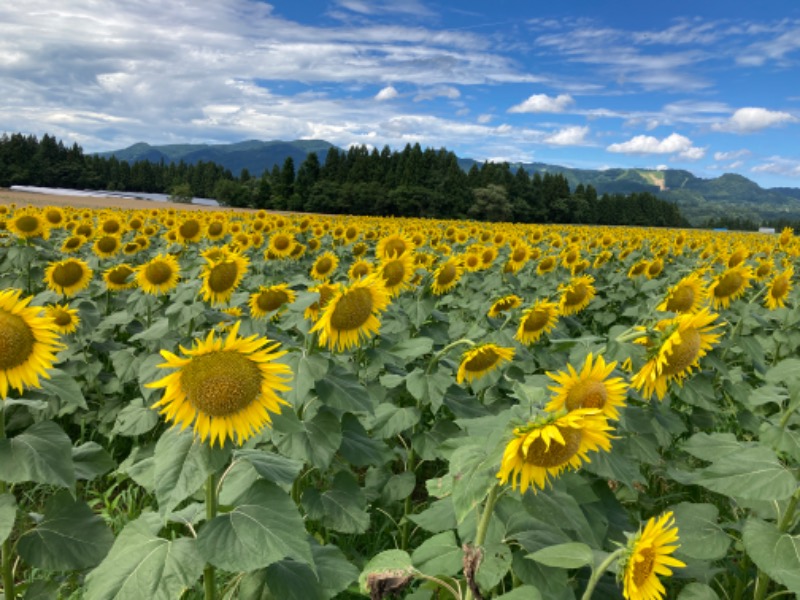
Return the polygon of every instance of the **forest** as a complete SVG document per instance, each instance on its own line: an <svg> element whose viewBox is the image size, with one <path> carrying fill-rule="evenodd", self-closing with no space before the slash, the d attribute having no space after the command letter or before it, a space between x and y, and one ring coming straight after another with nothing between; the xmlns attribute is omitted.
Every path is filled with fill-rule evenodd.
<svg viewBox="0 0 800 600"><path fill-rule="evenodd" d="M536 173L531 177L522 167L513 172L508 163L485 162L464 172L453 152L407 144L401 151L354 146L346 150L330 149L322 163L313 152L298 166L291 157L254 178L245 168L238 175L210 161L193 164L140 161L132 163L85 153L78 144L66 145L48 133L41 137L16 133L0 136L0 188L18 185L171 194L174 199L187 201L193 197L213 198L226 206L318 213L468 219L497 222L554 223L653 226L689 226L676 205L648 193L599 195L593 186L579 184L572 190L564 174Z"/></svg>

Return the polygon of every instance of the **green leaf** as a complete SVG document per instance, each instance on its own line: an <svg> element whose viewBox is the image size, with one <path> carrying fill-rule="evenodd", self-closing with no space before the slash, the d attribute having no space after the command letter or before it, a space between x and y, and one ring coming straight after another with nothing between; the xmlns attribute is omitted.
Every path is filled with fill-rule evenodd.
<svg viewBox="0 0 800 600"><path fill-rule="evenodd" d="M313 488L308 488L303 495L302 502L308 513L309 518L322 521L326 527L342 533L364 533L369 527L370 517L366 510L366 500L364 494L353 475L347 471L340 471L334 478L330 488L323 492Z"/></svg>
<svg viewBox="0 0 800 600"><path fill-rule="evenodd" d="M336 364L324 377L316 381L315 388L320 400L327 406L345 412L360 413L371 413L373 409L373 403L365 386L360 382L356 376Z"/></svg>
<svg viewBox="0 0 800 600"><path fill-rule="evenodd" d="M300 421L293 412L285 411L279 415L273 415L274 430L273 435L277 445L283 454L303 462L308 462L320 469L326 469L332 460L342 441L342 435L339 417L329 410L324 408L309 420Z"/></svg>
<svg viewBox="0 0 800 600"><path fill-rule="evenodd" d="M214 448L194 437L192 431L188 429L181 431L175 426L162 434L155 448L154 461L156 487L155 491L161 516L165 515L172 511L178 504L198 491L203 485L210 474L215 472L227 462L228 450Z"/></svg>
<svg viewBox="0 0 800 600"><path fill-rule="evenodd" d="M309 354L298 357L295 365L291 359L289 363L295 373L295 377L292 383L292 390L288 396L293 405L298 408L302 406L308 401L310 392L315 388L316 382L324 379L329 369L330 361L320 354Z"/></svg>
<svg viewBox="0 0 800 600"><path fill-rule="evenodd" d="M303 463L299 461L281 456L281 455L263 450L240 449L235 451L233 456L235 461L241 459L250 463L261 477L280 485L291 486L303 468Z"/></svg>
<svg viewBox="0 0 800 600"><path fill-rule="evenodd" d="M90 481L108 472L116 467L116 463L107 451L95 442L87 442L82 445L72 449L72 456L76 478L79 479Z"/></svg>
<svg viewBox="0 0 800 600"><path fill-rule="evenodd" d="M0 494L0 543L4 542L8 537L13 529L16 518L16 501L14 495L9 493Z"/></svg>
<svg viewBox="0 0 800 600"><path fill-rule="evenodd" d="M119 412L116 418L113 430L113 433L124 436L136 436L141 435L150 431L159 423L159 416L157 411L145 406L143 398L138 398L132 401Z"/></svg>
<svg viewBox="0 0 800 600"><path fill-rule="evenodd" d="M702 560L717 560L723 558L726 554L731 542L730 538L718 524L718 509L713 504L696 504L685 502L675 506L673 510L680 537L680 552L693 559Z"/></svg>
<svg viewBox="0 0 800 600"><path fill-rule="evenodd" d="M389 478L384 487L382 493L382 498L388 503L403 500L412 494L416 486L416 477L414 472L406 471L405 472L393 475Z"/></svg>
<svg viewBox="0 0 800 600"><path fill-rule="evenodd" d="M141 354L137 354L132 348L127 348L114 351L108 353L118 379L124 383L135 380L137 378L139 367L144 359Z"/></svg>
<svg viewBox="0 0 800 600"><path fill-rule="evenodd" d="M482 549L483 553L483 557L476 573L476 581L483 590L490 590L497 586L506 575L511 567L512 561L512 553L510 548L504 544L487 544Z"/></svg>
<svg viewBox="0 0 800 600"><path fill-rule="evenodd" d="M426 531L433 533L438 533L450 529L455 529L457 525L451 498L443 498L432 503L423 511L417 514L407 515L410 520Z"/></svg>
<svg viewBox="0 0 800 600"><path fill-rule="evenodd" d="M58 369L54 369L49 372L50 377L46 379L41 379L42 387L42 391L48 394L59 398L60 403L58 414L60 416L73 413L76 409L88 409L80 384L73 377Z"/></svg>
<svg viewBox="0 0 800 600"><path fill-rule="evenodd" d="M426 337L414 337L402 341L391 347L388 351L392 356L399 358L405 361L410 361L420 356L430 353L433 347L433 340Z"/></svg>
<svg viewBox="0 0 800 600"><path fill-rule="evenodd" d="M419 422L421 413L419 409L415 407L399 407L387 402L379 405L375 411L375 421L373 429L374 434L384 439L392 438L399 434L413 427Z"/></svg>
<svg viewBox="0 0 800 600"><path fill-rule="evenodd" d="M392 454L389 448L383 441L370 437L356 416L348 413L342 416L342 439L339 452L350 464L357 467L374 466L380 466L391 460Z"/></svg>
<svg viewBox="0 0 800 600"><path fill-rule="evenodd" d="M541 594L536 587L529 585L522 585L507 593L496 597L495 600L542 600Z"/></svg>
<svg viewBox="0 0 800 600"><path fill-rule="evenodd" d="M765 379L770 383L777 384L786 384L787 386L792 383L800 383L800 359L796 358L786 358L770 368L765 375Z"/></svg>
<svg viewBox="0 0 800 600"><path fill-rule="evenodd" d="M291 558L313 565L311 550L304 534L305 530L303 521L290 497L275 484L265 480L258 480L230 512L216 517L202 526L197 539L198 550L205 560L219 568L234 572L250 571L266 567L285 558Z"/></svg>
<svg viewBox="0 0 800 600"><path fill-rule="evenodd" d="M161 340L167 336L171 330L171 326L169 320L165 317L159 318L148 328L135 335L131 336L129 341L133 342L138 340L147 341Z"/></svg>
<svg viewBox="0 0 800 600"><path fill-rule="evenodd" d="M719 600L719 597L715 591L707 585L696 582L692 582L685 586L681 591L676 600Z"/></svg>
<svg viewBox="0 0 800 600"><path fill-rule="evenodd" d="M359 584L361 592L365 594L369 594L369 590L366 583L371 576L381 575L401 577L412 574L414 569L411 557L408 553L402 550L388 550L378 554L367 563L359 576Z"/></svg>
<svg viewBox="0 0 800 600"><path fill-rule="evenodd" d="M755 518L749 518L745 524L743 531L743 538L745 549L755 564L773 580L785 586L793 593L800 593L800 535L793 536L786 533L780 533L775 525Z"/></svg>
<svg viewBox="0 0 800 600"><path fill-rule="evenodd" d="M153 513L145 513L140 518L126 526L117 538L111 550L102 563L89 574L86 580L85 600L139 600L144 597L150 600L169 600L182 597L185 591L192 587L202 574L205 562L196 549L197 542L190 538L178 538L173 542L156 536L162 525L161 519Z"/></svg>
<svg viewBox="0 0 800 600"><path fill-rule="evenodd" d="M359 578L359 570L348 561L343 552L337 547L333 545L321 546L312 542L312 551L319 581L324 593L324 598L334 598Z"/></svg>
<svg viewBox="0 0 800 600"><path fill-rule="evenodd" d="M72 459L72 443L60 426L50 421L44 421L33 425L24 432L10 439L0 439L0 480L10 483L34 482L44 484L50 484L73 489L75 484L75 475Z"/></svg>
<svg viewBox="0 0 800 600"><path fill-rule="evenodd" d="M592 564L594 559L592 550L588 545L581 543L565 543L543 549L525 556L549 567L556 567L568 569L573 569Z"/></svg>
<svg viewBox="0 0 800 600"><path fill-rule="evenodd" d="M430 576L451 576L461 572L464 552L458 544L453 531L446 531L428 539L415 549L412 554L412 561L419 571Z"/></svg>
<svg viewBox="0 0 800 600"><path fill-rule="evenodd" d="M446 369L440 366L431 374L425 373L421 368L416 368L406 376L406 387L409 393L418 401L425 405L430 405L433 412L436 413L443 404L444 397L448 389L453 383L453 379Z"/></svg>
<svg viewBox="0 0 800 600"><path fill-rule="evenodd" d="M43 519L33 528L21 536L17 544L19 555L29 565L42 569L59 571L85 569L99 564L108 553L114 542L114 536L105 524L102 518L94 514L87 504L80 500L74 500L68 491L62 490L49 499L45 507Z"/></svg>
<svg viewBox="0 0 800 600"><path fill-rule="evenodd" d="M492 456L487 453L485 447L471 445L459 448L452 454L450 464L450 472L453 477L453 487L452 498L457 522L461 523L486 497L491 489L497 482L496 475L498 461Z"/></svg>
<svg viewBox="0 0 800 600"><path fill-rule="evenodd" d="M713 461L728 455L735 454L742 450L743 445L737 441L735 435L731 433L715 433L711 434L703 433L699 433L692 436L687 442L683 444L683 449L698 458L708 461Z"/></svg>

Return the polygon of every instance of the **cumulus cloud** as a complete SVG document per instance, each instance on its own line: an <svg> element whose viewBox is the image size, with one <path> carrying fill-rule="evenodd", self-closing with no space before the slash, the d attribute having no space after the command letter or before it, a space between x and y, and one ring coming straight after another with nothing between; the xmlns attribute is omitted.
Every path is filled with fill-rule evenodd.
<svg viewBox="0 0 800 600"><path fill-rule="evenodd" d="M798 119L789 113L780 111L772 111L764 108L756 107L747 107L736 110L727 121L712 125L712 129L716 131L738 133L752 133L769 127L778 126L788 123L798 122Z"/></svg>
<svg viewBox="0 0 800 600"><path fill-rule="evenodd" d="M534 94L523 102L508 109L508 113L561 113L574 103L573 98L568 94L563 94L553 97L548 96L545 94Z"/></svg>
<svg viewBox="0 0 800 600"><path fill-rule="evenodd" d="M378 101L387 101L396 98L399 94L395 87L390 85L383 88L375 95L374 99Z"/></svg>
<svg viewBox="0 0 800 600"><path fill-rule="evenodd" d="M486 124L490 122L493 118L493 114L484 113L486 114L482 114L477 117L477 122L481 124Z"/></svg>
<svg viewBox="0 0 800 600"><path fill-rule="evenodd" d="M772 156L765 162L752 168L751 171L757 173L767 173L792 177L800 177L800 161L795 159L789 159L778 156Z"/></svg>
<svg viewBox="0 0 800 600"><path fill-rule="evenodd" d="M746 157L752 153L746 149L740 149L740 150L725 152L714 152L714 160L721 161L734 160Z"/></svg>
<svg viewBox="0 0 800 600"><path fill-rule="evenodd" d="M434 87L428 88L421 91L414 97L414 101L418 102L426 100L431 100L442 97L453 100L459 98L461 95L460 91L456 88L451 86L436 86Z"/></svg>
<svg viewBox="0 0 800 600"><path fill-rule="evenodd" d="M680 158L691 160L695 160L705 157L705 148L695 147L690 139L677 133L674 133L660 140L654 136L640 135L636 136L625 142L612 144L605 149L610 152L628 154L672 154Z"/></svg>
<svg viewBox="0 0 800 600"><path fill-rule="evenodd" d="M584 145L588 142L585 139L589 132L589 127L583 126L568 126L563 128L544 139L544 142L551 145L566 146Z"/></svg>

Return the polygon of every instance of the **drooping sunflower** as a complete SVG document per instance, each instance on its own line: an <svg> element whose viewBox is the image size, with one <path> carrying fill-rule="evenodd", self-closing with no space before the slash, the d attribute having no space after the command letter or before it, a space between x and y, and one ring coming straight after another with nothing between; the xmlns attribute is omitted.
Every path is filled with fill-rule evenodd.
<svg viewBox="0 0 800 600"><path fill-rule="evenodd" d="M441 295L448 292L456 286L461 278L465 269L462 259L452 255L439 265L434 272L431 287L432 292L436 295Z"/></svg>
<svg viewBox="0 0 800 600"><path fill-rule="evenodd" d="M46 316L53 320L56 331L60 334L67 334L75 332L80 322L80 318L77 309L70 308L68 304L60 305L59 304L48 306L45 309Z"/></svg>
<svg viewBox="0 0 800 600"><path fill-rule="evenodd" d="M219 261L208 261L201 271L200 276L203 283L200 291L204 301L210 302L213 306L227 302L241 282L247 270L249 263L248 258L238 253L230 253L229 256Z"/></svg>
<svg viewBox="0 0 800 600"><path fill-rule="evenodd" d="M619 420L619 408L625 406L625 398L628 385L621 377L610 377L617 363L613 362L607 364L602 356L593 357L592 353L589 353L579 374L569 363L568 370L555 373L547 372L548 377L554 380L558 385L549 388L555 395L545 407L545 411L556 412L564 409L571 411L583 408L599 409L608 419Z"/></svg>
<svg viewBox="0 0 800 600"><path fill-rule="evenodd" d="M259 336L239 337L238 333L241 321L237 321L224 341L211 330L205 340L196 339L192 349L181 348L182 357L161 349L161 356L167 361L158 367L177 370L157 381L146 385L150 388L164 388L163 398L153 405L170 421L184 429L191 425L196 436L203 442L210 438L210 444L223 446L229 438L239 445L271 424L270 413L280 414L282 405L289 404L276 393L290 390L287 382L293 377L288 365L277 362L287 351L277 351L279 344Z"/></svg>
<svg viewBox="0 0 800 600"><path fill-rule="evenodd" d="M754 275L751 267L746 265L737 265L739 266L727 269L718 275L709 286L709 297L714 308L728 308L731 302L742 296L750 285L750 281Z"/></svg>
<svg viewBox="0 0 800 600"><path fill-rule="evenodd" d="M506 446L497 477L502 485L511 482L512 489L519 488L522 494L530 487L535 492L546 487L550 479L569 469L577 469L584 463L591 462L588 453L601 450L609 452L611 448L611 428L600 410L583 408L563 414L549 414L544 418L515 429L513 433L514 437Z"/></svg>
<svg viewBox="0 0 800 600"><path fill-rule="evenodd" d="M4 400L8 395L9 388L14 388L21 394L25 388L40 388L40 377L49 378L47 371L52 368L56 358L56 354L62 347L58 340L57 328L52 319L44 315L41 307L28 307L34 296L21 298L21 290L7 289L0 292L0 399Z"/></svg>
<svg viewBox="0 0 800 600"><path fill-rule="evenodd" d="M460 363L456 378L457 383L461 383L465 380L470 382L481 377L513 359L515 352L514 347L502 347L492 343L485 343L473 347L463 353Z"/></svg>
<svg viewBox="0 0 800 600"><path fill-rule="evenodd" d="M328 349L341 351L359 345L362 339L366 339L377 333L380 327L378 315L386 309L390 302L390 296L378 272L352 283L349 287L339 288L321 311L321 315L310 331L319 333L319 346L328 345Z"/></svg>
<svg viewBox="0 0 800 600"><path fill-rule="evenodd" d="M413 254L405 251L402 255L383 259L377 270L383 280L385 286L391 297L395 297L410 286L410 282L415 272Z"/></svg>
<svg viewBox="0 0 800 600"><path fill-rule="evenodd" d="M662 273L664 266L663 260L660 258L656 258L647 265L645 273L644 273L648 279L653 279L657 277Z"/></svg>
<svg viewBox="0 0 800 600"><path fill-rule="evenodd" d="M657 575L668 576L672 575L671 567L686 567L684 563L670 556L674 552L679 548L678 539L678 529L674 525L673 513L669 511L656 518L649 519L644 528L631 537L624 553L619 562L619 577L623 584L623 595L626 600L661 600L667 592Z"/></svg>
<svg viewBox="0 0 800 600"><path fill-rule="evenodd" d="M647 347L647 361L631 380L632 387L640 391L645 398L649 399L655 393L660 401L664 398L669 381L674 381L681 385L684 379L699 365L699 361L719 340L721 334L712 332L719 325L712 325L718 316L705 308L695 313L678 314L675 318L659 322L654 331L646 332L634 341Z"/></svg>
<svg viewBox="0 0 800 600"><path fill-rule="evenodd" d="M318 320L321 311L340 289L340 284L333 284L324 282L308 289L309 292L314 292L319 294L319 299L307 307L304 312L304 318L314 322Z"/></svg>
<svg viewBox="0 0 800 600"><path fill-rule="evenodd" d="M103 278L109 290L118 291L134 288L136 285L136 271L132 266L126 263L122 263L104 270Z"/></svg>
<svg viewBox="0 0 800 600"><path fill-rule="evenodd" d="M560 299L559 306L560 313L564 315L570 315L575 314L585 309L596 294L596 290L593 284L595 279L590 275L582 275L573 278L568 284L563 284L559 285L559 290L562 294Z"/></svg>
<svg viewBox="0 0 800 600"><path fill-rule="evenodd" d="M275 311L279 311L285 309L286 305L295 301L297 294L284 283L270 286L261 286L258 291L250 296L249 304L251 316L255 318L262 318ZM276 312L273 318L277 318L280 312Z"/></svg>
<svg viewBox="0 0 800 600"><path fill-rule="evenodd" d="M640 276L644 274L647 270L649 266L649 262L646 260L641 260L634 263L629 269L627 274L628 278L632 279Z"/></svg>
<svg viewBox="0 0 800 600"><path fill-rule="evenodd" d="M495 301L490 308L487 315L492 318L498 318L501 314L519 307L522 303L522 299L519 295L511 294L502 297Z"/></svg>
<svg viewBox="0 0 800 600"><path fill-rule="evenodd" d="M313 279L323 281L329 279L331 275L337 268L339 261L336 255L331 252L324 252L318 256L313 265L310 274Z"/></svg>
<svg viewBox="0 0 800 600"><path fill-rule="evenodd" d="M769 310L774 310L779 307L784 307L787 298L792 286L792 278L794 274L794 268L790 264L785 270L774 277L768 287L764 303Z"/></svg>
<svg viewBox="0 0 800 600"><path fill-rule="evenodd" d="M549 255L541 259L537 266L536 271L537 275L543 275L552 271L557 265L557 259L555 256Z"/></svg>
<svg viewBox="0 0 800 600"><path fill-rule="evenodd" d="M521 320L515 336L516 340L525 345L530 345L539 340L541 336L551 331L555 326L558 320L558 305L552 302L545 300L537 300L535 304L523 312Z"/></svg>
<svg viewBox="0 0 800 600"><path fill-rule="evenodd" d="M137 268L136 277L138 285L145 293L155 295L166 293L178 285L180 273L180 268L177 259L173 256L169 254L159 254L148 262L141 265Z"/></svg>
<svg viewBox="0 0 800 600"><path fill-rule="evenodd" d="M42 217L38 211L22 209L16 212L11 218L7 220L7 229L18 237L24 239L31 239L37 237L48 239L49 235L49 226L47 220Z"/></svg>
<svg viewBox="0 0 800 600"><path fill-rule="evenodd" d="M668 290L667 294L663 301L658 305L657 310L662 311L668 311L678 313L689 313L696 312L702 307L705 302L707 294L705 285L702 279L698 273L694 272L682 279Z"/></svg>
<svg viewBox="0 0 800 600"><path fill-rule="evenodd" d="M69 258L62 261L53 262L49 264L45 271L45 279L49 288L66 296L71 296L87 287L92 279L93 271L85 261L75 258Z"/></svg>

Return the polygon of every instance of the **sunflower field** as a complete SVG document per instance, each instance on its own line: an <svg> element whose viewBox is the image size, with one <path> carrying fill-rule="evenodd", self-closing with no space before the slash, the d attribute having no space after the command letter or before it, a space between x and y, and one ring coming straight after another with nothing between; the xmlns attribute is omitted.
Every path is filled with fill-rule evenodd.
<svg viewBox="0 0 800 600"><path fill-rule="evenodd" d="M3 598L165 599L198 598L307 600L408 598L413 600L772 599L800 595L800 312L794 278L800 243L789 228L778 235L681 230L510 224L223 211L39 208L2 204L0 208L0 531Z"/></svg>

